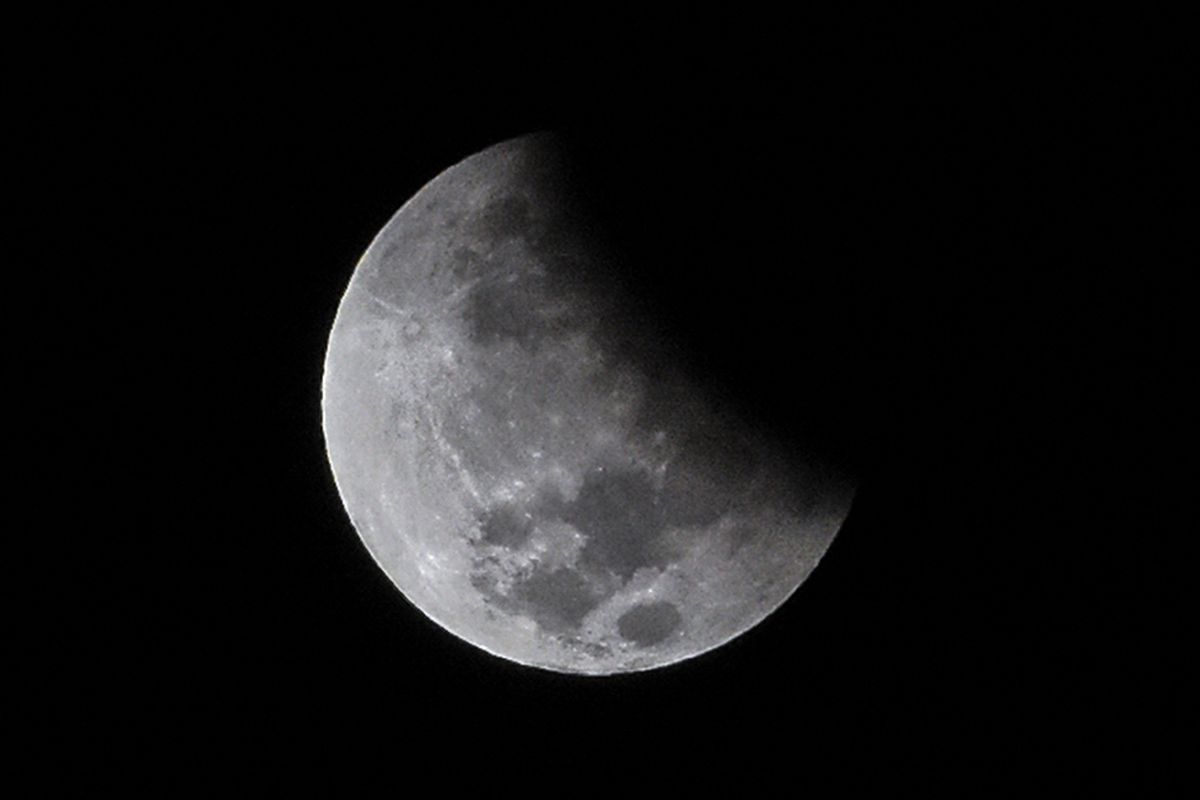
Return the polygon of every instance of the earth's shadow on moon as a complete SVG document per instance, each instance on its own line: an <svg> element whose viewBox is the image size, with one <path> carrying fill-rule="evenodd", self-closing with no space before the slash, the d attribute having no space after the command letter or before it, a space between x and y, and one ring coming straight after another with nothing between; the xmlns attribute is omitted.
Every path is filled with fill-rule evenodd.
<svg viewBox="0 0 1200 800"><path fill-rule="evenodd" d="M871 459L877 414L870 404L883 379L879 370L878 337L883 306L894 285L877 263L879 253L871 246L884 232L865 210L872 200L840 170L849 156L832 148L810 152L738 134L696 140L695 130L591 130L575 126L555 133L576 216L587 220L597 242L611 251L618 281L660 338L659 346L626 353L653 374L666 358L724 409L760 431L800 464L820 463L852 482Z"/></svg>

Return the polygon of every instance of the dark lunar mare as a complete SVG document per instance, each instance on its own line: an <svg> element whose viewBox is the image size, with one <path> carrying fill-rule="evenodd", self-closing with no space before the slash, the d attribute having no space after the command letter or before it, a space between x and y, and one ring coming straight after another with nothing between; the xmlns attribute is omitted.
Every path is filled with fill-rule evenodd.
<svg viewBox="0 0 1200 800"><path fill-rule="evenodd" d="M667 566L671 555L661 542L664 522L655 490L647 474L636 470L620 470L598 466L588 472L576 498L568 502L552 489L545 487L527 507L509 503L500 503L479 514L483 545L517 550L527 541L536 523L568 522L587 537L576 569L536 567L531 573L516 580L507 596L500 593L494 579L489 577L487 557L478 558L475 585L499 607L529 615L545 629L556 634L578 628L585 615L613 593L611 576L619 577L618 585L628 581L640 567Z"/></svg>
<svg viewBox="0 0 1200 800"><path fill-rule="evenodd" d="M547 570L539 568L527 578L516 585L515 597L543 629L556 633L578 628L586 614L596 607L603 598L585 577L573 569L561 568Z"/></svg>
<svg viewBox="0 0 1200 800"><path fill-rule="evenodd" d="M630 470L622 471L597 467L587 474L577 497L566 509L563 519L577 528L589 538L581 553L581 561L590 567L609 570L627 581L640 567L664 565L661 554L654 552L664 525L651 480L644 472Z"/></svg>
<svg viewBox="0 0 1200 800"><path fill-rule="evenodd" d="M523 545L532 533L534 525L532 516L517 506L510 504L499 504L482 514L480 520L484 542L507 548L517 548Z"/></svg>
<svg viewBox="0 0 1200 800"><path fill-rule="evenodd" d="M660 601L639 604L623 614L618 620L618 632L624 638L642 647L648 647L660 643L679 628L683 620L682 616L676 606L669 602Z"/></svg>

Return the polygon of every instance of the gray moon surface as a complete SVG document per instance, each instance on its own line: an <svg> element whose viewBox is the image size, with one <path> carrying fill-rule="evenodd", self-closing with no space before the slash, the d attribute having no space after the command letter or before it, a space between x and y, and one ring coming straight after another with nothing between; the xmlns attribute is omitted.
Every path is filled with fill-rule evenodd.
<svg viewBox="0 0 1200 800"><path fill-rule="evenodd" d="M653 669L715 649L756 625L792 595L820 561L850 509L854 485L810 455L781 452L773 439L675 366L668 339L615 276L613 258L571 198L563 152L550 133L500 143L447 169L418 192L383 228L360 261L340 304L328 343L322 387L322 415L328 455L341 498L355 529L381 569L414 606L450 633L502 659L559 672L597 675Z"/></svg>

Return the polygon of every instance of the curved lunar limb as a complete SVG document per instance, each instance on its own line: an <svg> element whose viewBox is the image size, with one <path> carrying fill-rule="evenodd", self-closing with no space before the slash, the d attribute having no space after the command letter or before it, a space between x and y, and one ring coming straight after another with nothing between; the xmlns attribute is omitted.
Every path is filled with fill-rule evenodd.
<svg viewBox="0 0 1200 800"><path fill-rule="evenodd" d="M782 604L815 568L848 512L853 488L814 457L780 453L768 436L711 397L672 360L669 344L619 280L610 254L572 197L561 148L550 134L505 141L452 167L430 182L388 222L364 255L341 302L329 341L323 384L323 424L336 484L354 526L379 566L414 605L449 632L495 655L528 665L570 673L605 674L655 668L701 654L747 631Z"/></svg>

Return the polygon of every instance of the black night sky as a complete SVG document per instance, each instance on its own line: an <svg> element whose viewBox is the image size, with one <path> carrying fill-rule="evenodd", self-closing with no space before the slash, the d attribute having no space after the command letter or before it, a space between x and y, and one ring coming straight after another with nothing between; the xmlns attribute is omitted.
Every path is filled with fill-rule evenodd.
<svg viewBox="0 0 1200 800"><path fill-rule="evenodd" d="M138 39L125 56L117 46L58 77L31 77L25 92L47 127L35 165L70 164L49 208L82 305L103 303L105 324L93 335L71 334L91 377L124 398L107 419L130 436L91 448L130 466L96 470L100 510L118 521L101 560L112 582L86 563L77 582L114 631L74 639L53 673L80 698L53 712L55 736L117 765L140 753L177 776L230 756L282 764L310 753L398 776L433 770L454 784L456 770L501 775L504 787L633 781L635 771L730 780L755 797L759 778L825 769L844 777L937 775L967 790L998 778L1096 763L1110 747L1136 759L1169 702L1148 688L1160 661L1145 622L1154 591L1133 590L1150 572L1144 537L1165 462L1138 455L1165 414L1158 403L1179 347L1169 313L1170 232L1181 218L1167 140L1144 148L1142 134L1178 102L1169 89L1113 68L1018 69L957 47L861 51L827 43L722 46L552 47L469 57L452 67L407 34L395 58L282 33L265 51L226 31L221 36ZM622 245L645 256L632 279L672 323L721 389L788 440L814 427L820 446L861 475L855 506L822 564L785 606L747 634L700 658L649 673L591 680L526 669L488 656L439 629L398 594L358 541L338 498L324 454L318 393L326 338L341 294L362 251L398 207L439 171L494 143L529 131L566 128L577 137L601 207L620 212ZM85 238L61 235L70 206L98 209Z"/></svg>

